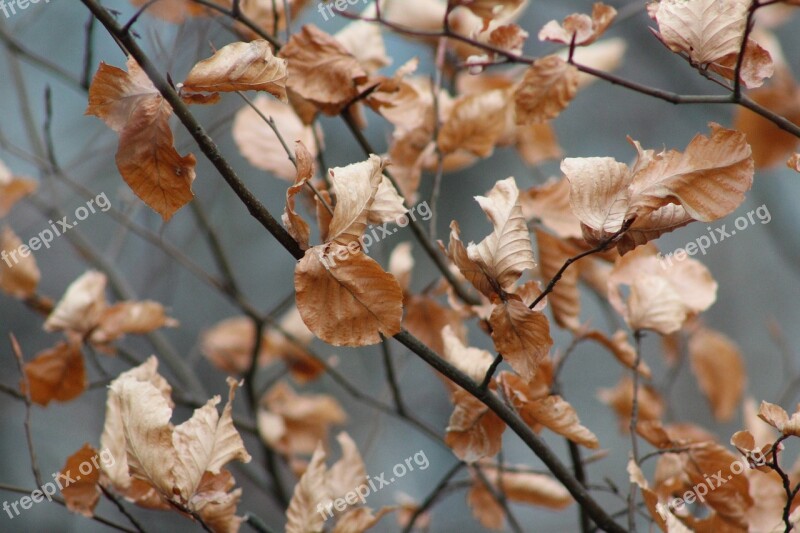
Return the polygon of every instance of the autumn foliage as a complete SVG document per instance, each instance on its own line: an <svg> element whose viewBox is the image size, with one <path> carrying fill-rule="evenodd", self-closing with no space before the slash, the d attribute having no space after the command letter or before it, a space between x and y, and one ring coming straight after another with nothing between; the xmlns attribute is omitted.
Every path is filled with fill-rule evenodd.
<svg viewBox="0 0 800 533"><path fill-rule="evenodd" d="M106 397L102 430L64 461L63 473L108 453L115 459L59 494L68 510L106 523L99 502L111 501L126 532L157 511L183 516L187 526L217 532L284 530L288 533L439 530L436 506L447 492L460 490L479 530L535 531L537 524L519 524L513 513L520 508L557 510L566 530L643 531L791 531L800 520L800 470L787 464L781 453L800 437L800 411L748 397L745 357L729 329L710 326L701 315L716 302L719 285L710 269L694 256L666 267L656 243L661 235L724 220L742 206L761 170L781 164L800 173L800 90L772 28L778 24L773 9L788 17L800 8L797 0L663 0L639 7L640 23L692 74L712 80L708 95L678 95L615 76L629 43L612 36L619 11L604 3L533 29L519 22L537 4L526 0L441 0L385 1L339 13L349 21L338 33L300 18L317 5L303 0L132 0L138 16L126 20L91 0L81 1L125 54L109 48L85 85L86 111L119 137L113 160L123 183L164 223L194 213L220 273L211 275L167 244L175 260L229 300L238 312L191 334L222 395L197 395L195 360L166 355L165 334L185 321L156 300L125 297L112 265L82 252L89 266L53 299L40 293L41 273L35 254L4 261L25 244L9 224L0 231L0 290L41 317L41 330L59 336L51 347L32 355L13 338L8 350L19 363L20 379L0 389L32 410L75 400L100 384ZM595 81L679 104L731 104L736 114L726 125L714 121L676 148L646 146L631 137L614 139L628 159L564 152L552 124ZM416 431L451 454L456 466L424 493L397 498L395 504L350 503L327 519L318 506L344 497L368 478L364 443L353 439L370 420L354 417L344 396L404 422L392 431ZM248 299L230 265L235 243L222 242L204 216L192 184L221 178L248 208L225 216L253 216L265 230L264 248L294 258L293 297L267 314ZM474 212L485 215L484 231L473 241L466 238L467 206L452 221L436 219L441 182L503 150L544 177L534 185L518 177L491 174L489 189L472 191ZM616 385L599 387L597 401L613 411L631 449L613 449L564 384L565 363L580 343L620 372ZM151 17L190 29L192 21L222 24L230 38L207 49L182 72L151 51L136 32ZM400 385L391 361L400 345L423 360L442 381L437 393L449 400L450 417L433 426L404 405L415 392ZM723 436L671 412L668 381L686 363L716 422L744 421L740 432ZM337 365L352 349L380 345L390 401L376 398ZM195 115L229 100L241 107L223 124L243 159L236 168ZM37 180L17 174L0 162L0 218L39 194ZM353 156L345 166L326 165L325 125L340 120L352 135ZM281 182L280 212L271 212L249 188L248 173ZM399 64L386 37L391 34L421 43L433 66L425 72L418 57ZM587 465L614 459L628 463L623 485L588 478ZM727 478L692 505L674 504L697 492L715 473ZM368 120L385 127L386 149L378 152L365 132ZM602 327L587 309L587 301L599 301L615 326ZM264 500L281 511L270 517L245 502ZM528 454L511 462L505 452L511 439ZM414 206L429 200L431 220L412 217ZM116 358L129 368L106 376L106 357ZM155 339L151 355L129 337ZM421 279L421 262L433 264L435 279ZM388 261L369 249L384 237ZM555 441L567 443L568 459L551 449ZM178 148L185 132L194 140L190 149ZM321 386L327 375L341 395ZM28 444L37 477L36 458L29 432ZM46 172L64 173L53 159ZM179 46L196 44L179 32ZM391 236L410 225L404 241ZM158 244L161 236L138 229Z"/></svg>

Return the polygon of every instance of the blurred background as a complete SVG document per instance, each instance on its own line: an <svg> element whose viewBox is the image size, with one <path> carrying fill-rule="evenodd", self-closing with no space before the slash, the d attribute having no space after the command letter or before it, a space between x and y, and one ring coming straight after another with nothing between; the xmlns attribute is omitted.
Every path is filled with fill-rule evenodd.
<svg viewBox="0 0 800 533"><path fill-rule="evenodd" d="M87 94L65 78L10 50L15 43L79 80L82 75L87 10L76 0L54 0L35 4L9 18L0 17L3 41L0 53L0 158L17 174L42 179L36 202L23 201L6 220L24 242L48 226L44 205L71 213L88 199L63 184L40 175L34 161L43 148L46 87L51 91L51 126L57 159L69 177L96 195L104 191L118 209L213 273L214 262L188 206L166 224L134 196L121 179L113 162L118 138L97 118L84 116ZM728 221L765 203L772 217L770 224L756 224L709 249L703 260L719 283L717 303L703 316L707 324L737 341L747 361L749 396L775 402L788 382L800 375L800 329L795 329L800 303L800 237L795 220L800 188L798 175L782 166L758 173L748 199ZM89 266L70 238L78 239L110 264L138 298L162 302L182 326L161 331L164 337L196 371L208 395L226 393L225 377L199 353L199 334L220 320L240 314L229 302L166 255L101 212L35 255L42 274L40 292L55 299ZM626 162L635 156L626 134L650 148L682 148L711 121L731 126L734 109L727 106L675 106L598 81L582 91L554 123L565 156L611 156ZM199 158L194 193L221 237L245 293L264 311L273 308L291 294L294 262L246 211L179 125L173 128L179 153L193 152ZM370 474L377 475L423 449L431 467L411 473L368 499L372 509L395 503L401 491L421 501L456 460L451 452L409 426L354 401L326 376L301 390L336 395L350 417L343 427L358 443ZM562 376L565 395L611 456L588 467L589 480L599 483L606 477L625 488L629 436L620 433L614 412L597 400L597 389L615 386L624 370L595 345L582 344L571 357ZM438 209L438 236L446 235L450 220L459 220L464 241L483 239L490 227L473 196L486 193L497 180L513 175L522 190L558 173L558 161L529 169L511 148L499 148L491 158L444 177ZM618 75L651 86L687 94L716 93L718 89L653 38L643 2L608 1L627 16L606 33L629 43ZM61 469L67 456L87 442L97 447L104 422L105 387L92 388L75 401L32 409L32 430L40 467L45 477ZM233 40L225 24L213 19L191 19L179 26L145 16L134 26L153 61L179 81L196 61L209 55L209 42L218 48ZM283 211L287 183L249 165L231 139L231 121L243 102L230 94L217 107L192 109L253 192L274 215ZM445 388L427 365L395 342L391 343L407 408L443 433L452 409ZM23 428L24 404L0 394L0 484L34 488ZM367 394L389 401L379 348L337 349L317 342L317 352L338 361L339 370ZM716 432L723 443L741 427L741 417L726 425L716 424L686 364L678 373L671 400L675 420L696 422ZM15 333L27 358L56 343L61 335L42 332L40 317L16 300L0 294L0 334ZM0 531L106 531L106 527L44 502L12 520L0 513ZM519 23L531 34L524 53L543 56L555 48L534 38L545 22L576 12L591 12L591 1L533 1ZM534 506L511 506L525 531L546 532L578 531L577 507L554 513ZM433 511L431 531L483 531L467 509L464 490L447 496ZM342 166L365 158L340 119L323 117L327 165ZM417 263L412 288L420 291L439 275L406 228L370 251L385 268L391 249L410 240ZM245 493L238 512L255 511L276 531L283 528L283 513L236 467L232 471ZM432 49L384 32L387 50L395 63L387 72L414 56L421 59L420 73L432 73ZM177 514L133 509L138 519L152 531L192 531L200 529ZM100 25L94 29L92 74L100 61L123 67L124 55ZM796 16L775 29L794 73L800 72L800 36ZM504 437L504 459L539 469L541 464L509 430ZM694 224L658 239L660 249L667 253L708 232L703 224ZM369 111L366 135L379 151L386 150L392 127ZM0 341L0 381L14 387L20 378L7 340ZM312 23L331 34L348 22L342 17L324 21L313 2L293 25ZM660 383L666 376L657 337L645 338L644 357ZM146 339L130 336L123 343L141 358L158 351ZM599 327L608 327L602 313L588 297L583 313ZM125 21L135 12L126 0L105 1ZM564 441L545 431L544 438L564 460L569 459ZM121 360L103 357L102 364L112 376L128 368ZM625 508L621 500L598 492L597 497L610 512ZM123 524L124 518L104 499L97 512ZM472 330L470 344L491 350L491 338ZM564 349L570 338L554 327L555 349ZM431 174L424 174L419 199L430 198ZM374 531L398 531L393 517L387 517ZM245 442L258 463L258 445L249 435ZM174 422L185 420L191 411L178 407ZM21 496L0 490L0 500L14 501ZM177 376L162 360L161 369L174 383ZM800 394L784 397L784 409L793 406ZM778 342L767 325L782 333Z"/></svg>

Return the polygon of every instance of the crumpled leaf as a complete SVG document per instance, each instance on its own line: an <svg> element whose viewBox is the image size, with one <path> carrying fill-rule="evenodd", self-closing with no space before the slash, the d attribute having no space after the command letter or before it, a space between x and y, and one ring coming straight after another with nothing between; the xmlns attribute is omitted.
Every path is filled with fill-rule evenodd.
<svg viewBox="0 0 800 533"><path fill-rule="evenodd" d="M758 417L765 422L779 431L784 435L800 436L800 411L794 412L790 418L788 414L784 409L777 405L762 400L758 413Z"/></svg>
<svg viewBox="0 0 800 533"><path fill-rule="evenodd" d="M322 444L320 442L316 447L310 462L305 472L295 487L291 501L287 510L287 516L286 533L303 533L323 531L324 521L324 515L317 511L317 505L328 500L325 479L326 470L325 461L326 456Z"/></svg>
<svg viewBox="0 0 800 533"><path fill-rule="evenodd" d="M208 498L201 489L207 491L209 481L206 474L220 475L224 466L235 459L247 463L251 459L232 420L232 403L236 388L241 384L228 377L229 393L228 400L221 414L215 409L221 398L217 395L195 411L190 419L176 426L170 423L173 408L169 386L157 372L157 361L153 357L145 363L121 375L110 384L105 425L101 440L116 459L117 469L107 472L112 482L123 490L131 486L130 476L143 481L155 488L163 499L201 515L209 512L215 520L221 520L218 506L208 506ZM227 493L234 500L239 496L235 493ZM228 506L231 517L236 508ZM227 485L223 480L216 484Z"/></svg>
<svg viewBox="0 0 800 533"><path fill-rule="evenodd" d="M194 93L206 93L248 91L266 91L283 102L288 102L285 86L287 78L287 60L273 56L271 45L267 41L258 39L250 42L237 42L229 44L214 53L212 57L198 62L191 70L180 88L183 92Z"/></svg>
<svg viewBox="0 0 800 533"><path fill-rule="evenodd" d="M135 194L167 221L178 210L193 198L191 186L195 178L196 159L192 154L182 156L175 150L173 136L168 123L172 109L133 58L128 58L127 71L102 63L92 81L89 91L89 100L86 114L99 117L113 130L120 134L119 146L116 154L116 163L122 177Z"/></svg>
<svg viewBox="0 0 800 533"><path fill-rule="evenodd" d="M491 279L504 289L509 288L519 277L524 270L535 268L529 231L522 215L518 189L514 177L498 181L486 197L479 196L474 197L493 225L493 232L477 245L470 244L467 249L468 257L481 267Z"/></svg>
<svg viewBox="0 0 800 533"><path fill-rule="evenodd" d="M356 58L338 40L311 24L307 24L300 31L294 33L280 52L280 57L287 59L289 76L286 87L312 103L325 114L336 115L348 104L355 100L359 93L358 86L367 81L367 73Z"/></svg>
<svg viewBox="0 0 800 533"><path fill-rule="evenodd" d="M438 146L442 153L446 155L451 154L460 149L480 157L487 157L492 154L494 148L505 129L505 109L507 105L508 93L504 90L493 90L480 93L458 97L453 104L447 118L442 124L438 137Z"/></svg>
<svg viewBox="0 0 800 533"><path fill-rule="evenodd" d="M382 174L385 163L381 158L372 154L368 160L352 164L345 167L329 169L329 175L336 198L336 205L329 229L328 242L334 242L346 247L350 242L358 241L365 231L370 210L383 179Z"/></svg>
<svg viewBox="0 0 800 533"><path fill-rule="evenodd" d="M550 55L536 60L528 69L516 89L514 96L516 119L518 125L544 122L556 117L566 108L577 92L578 78L578 70L556 55Z"/></svg>
<svg viewBox="0 0 800 533"><path fill-rule="evenodd" d="M744 193L752 186L753 162L750 149L743 134L711 123L711 136L696 135L683 153L675 151L656 153L651 150L643 150L636 141L629 140L637 149L639 155L633 169L608 157L574 158L563 159L561 167L570 183L570 202L574 213L580 219L587 242L596 245L620 230L627 223L640 219L646 222L637 224L637 230L647 237L652 237L685 224L692 219L707 222L718 219L734 211L744 201ZM616 243L620 253L625 253L644 241L631 238L624 238ZM685 213L671 213L665 218L660 209L667 209L670 204L679 204Z"/></svg>
<svg viewBox="0 0 800 533"><path fill-rule="evenodd" d="M287 189L286 196L286 203L282 217L282 221L288 232L295 240L299 244L301 249L308 249L310 237L310 227L306 221L295 211L295 198L305 187L306 183L310 181L313 177L313 171L314 165L312 155L301 141L297 141L295 149L296 171L295 183Z"/></svg>
<svg viewBox="0 0 800 533"><path fill-rule="evenodd" d="M593 5L592 16L577 13L566 16L560 26L557 21L552 20L546 24L538 34L538 40L556 42L571 45L574 41L574 45L578 46L591 44L599 38L613 21L616 16L617 12L613 7L598 2Z"/></svg>
<svg viewBox="0 0 800 533"><path fill-rule="evenodd" d="M167 316L161 304L150 300L140 301L125 301L109 306L105 298L105 291L107 279L104 273L89 270L70 285L61 299L45 321L44 327L45 331L64 331L70 334L75 334L82 338L88 334L88 341L98 345L107 344L127 334L142 334L164 327L174 327L178 325L177 321Z"/></svg>
<svg viewBox="0 0 800 533"><path fill-rule="evenodd" d="M473 396L461 388L453 394L454 409L446 429L445 442L459 459L468 463L472 463L486 457L492 457L500 451L502 443L502 435L507 425L495 413Z"/></svg>
<svg viewBox="0 0 800 533"><path fill-rule="evenodd" d="M461 371L468 375L471 379L477 383L482 383L485 376L494 358L488 351L465 345L459 337L454 332L452 327L449 325L444 327L441 333L443 341L444 348L442 353L445 359Z"/></svg>
<svg viewBox="0 0 800 533"><path fill-rule="evenodd" d="M535 431L539 431L542 426L578 444L594 449L599 447L599 441L592 431L581 424L577 414L574 409L568 402L558 395L551 395L548 391L544 394L528 381L507 372L502 372L497 379L503 389L506 396L525 422Z"/></svg>

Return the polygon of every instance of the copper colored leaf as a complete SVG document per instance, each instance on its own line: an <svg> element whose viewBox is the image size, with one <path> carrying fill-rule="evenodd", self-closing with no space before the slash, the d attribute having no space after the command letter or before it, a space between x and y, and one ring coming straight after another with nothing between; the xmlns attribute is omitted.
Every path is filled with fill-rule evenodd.
<svg viewBox="0 0 800 533"><path fill-rule="evenodd" d="M551 230L561 239L582 238L581 223L572 211L570 204L570 184L566 178L558 179L552 178L542 185L533 187L520 193L520 199L523 215L526 220L540 221L546 227Z"/></svg>
<svg viewBox="0 0 800 533"><path fill-rule="evenodd" d="M521 300L512 298L495 306L489 319L492 330L492 338L498 351L517 373L529 380L534 378L539 364L548 354L553 342L549 332L549 322L542 312L529 309Z"/></svg>
<svg viewBox="0 0 800 533"><path fill-rule="evenodd" d="M497 415L481 402L462 389L455 392L453 396L454 410L451 416L446 430L445 441L459 459L468 463L472 463L486 457L492 457L500 451L502 443L502 435L507 425Z"/></svg>
<svg viewBox="0 0 800 533"><path fill-rule="evenodd" d="M383 271L380 265L355 246L345 247L335 243L310 248L297 265L295 272L295 285L297 305L304 322L313 333L324 341L337 346L362 346L379 343L382 335L391 336L400 331L402 314L402 291L393 276Z"/></svg>
<svg viewBox="0 0 800 533"><path fill-rule="evenodd" d="M99 454L87 442L82 448L67 458L66 462L60 473L62 479L73 479L72 483L67 484L61 489L67 508L71 511L87 517L93 516L95 508L99 500L100 492L98 485L100 479ZM83 473L88 468L88 474Z"/></svg>
<svg viewBox="0 0 800 533"><path fill-rule="evenodd" d="M514 98L517 124L526 124L542 122L555 118L565 109L576 94L578 79L578 70L557 56L551 55L536 60L526 72L515 92Z"/></svg>
<svg viewBox="0 0 800 533"><path fill-rule="evenodd" d="M64 402L77 398L86 390L88 383L82 353L77 345L66 343L61 343L53 348L41 352L31 361L24 365L25 376L28 384L31 401L39 405L46 406L49 402L54 400Z"/></svg>
<svg viewBox="0 0 800 533"><path fill-rule="evenodd" d="M248 43L238 42L227 45L215 52L213 56L196 64L188 74L182 86L182 90L192 93L204 93L246 91L266 91L282 101L288 102L285 87L287 76L287 61L273 56L271 45L266 40L255 40Z"/></svg>
<svg viewBox="0 0 800 533"><path fill-rule="evenodd" d="M358 85L366 81L367 74L356 58L340 43L333 37L313 25L306 25L298 32L294 33L280 52L280 57L287 59L289 75L287 87L302 97L310 101L326 114L335 115L358 96Z"/></svg>
<svg viewBox="0 0 800 533"><path fill-rule="evenodd" d="M193 198L191 186L195 176L195 159L193 155L180 156L173 144L173 136L168 123L172 110L132 57L127 63L128 71L101 63L89 89L89 104L85 113L102 118L109 127L121 135L116 157L116 163L123 178L136 195L162 216L165 221L170 219L174 213Z"/></svg>
<svg viewBox="0 0 800 533"><path fill-rule="evenodd" d="M736 344L723 334L706 328L702 328L693 333L689 342L689 354L692 370L697 378L701 389L710 402L715 418L720 421L729 421L735 414L738 407L741 402L746 380L746 370L742 356Z"/></svg>
<svg viewBox="0 0 800 533"><path fill-rule="evenodd" d="M603 34L616 16L617 12L613 7L598 2L593 5L592 16L582 14L572 14L566 17L560 26L554 19L547 23L538 34L539 40L556 42L568 45L587 45L592 43Z"/></svg>
<svg viewBox="0 0 800 533"><path fill-rule="evenodd" d="M26 254L21 253L20 247L23 243L10 227L4 226L0 235L0 254L2 258L0 265L0 290L15 298L24 299L35 295L41 275L34 257L29 250Z"/></svg>
<svg viewBox="0 0 800 533"><path fill-rule="evenodd" d="M631 416L633 393L633 380L628 376L624 376L613 389L600 389L598 396L603 402L613 408L620 420L620 427L627 427ZM638 411L638 419L641 421L656 420L660 419L664 411L664 402L656 390L648 385L639 385L637 397Z"/></svg>
<svg viewBox="0 0 800 533"><path fill-rule="evenodd" d="M796 151L800 140L793 134L777 127L774 123L745 108L737 108L735 116L734 127L744 133L751 147L756 168L768 168L780 163ZM800 89L790 73L785 69L780 69L769 85L749 92L748 96L755 102L795 124L800 124Z"/></svg>

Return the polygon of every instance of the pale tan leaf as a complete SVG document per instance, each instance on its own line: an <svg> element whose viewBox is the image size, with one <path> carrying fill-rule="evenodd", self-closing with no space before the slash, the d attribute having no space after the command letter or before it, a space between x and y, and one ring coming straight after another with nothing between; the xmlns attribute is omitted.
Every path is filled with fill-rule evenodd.
<svg viewBox="0 0 800 533"><path fill-rule="evenodd" d="M73 331L82 335L88 332L98 324L106 309L105 290L107 279L104 273L90 270L69 285L65 293L45 322L44 327L45 331Z"/></svg>
<svg viewBox="0 0 800 533"><path fill-rule="evenodd" d="M741 401L746 381L746 370L742 356L736 344L723 334L706 328L701 328L691 334L688 348L692 370L698 380L699 386L711 404L715 418L720 421L729 421L736 413L736 409Z"/></svg>
<svg viewBox="0 0 800 533"><path fill-rule="evenodd" d="M222 466L235 460L245 463L250 462L251 457L245 448L242 439L233 423L232 414L232 405L236 390L241 383L228 376L229 396L220 416L216 407L221 397L216 396L207 402L202 408L196 409L190 419L174 428L172 439L177 461L173 470L174 481L173 494L178 490L186 501L196 493L204 473L219 474Z"/></svg>
<svg viewBox="0 0 800 533"><path fill-rule="evenodd" d="M570 204L570 182L565 178L559 179L551 178L544 184L540 186L535 186L520 193L520 201L523 214L526 220L538 220L562 239L582 238L581 223L572 211Z"/></svg>
<svg viewBox="0 0 800 533"><path fill-rule="evenodd" d="M494 148L505 129L505 111L509 94L504 90L494 90L481 93L459 97L454 103L447 118L442 124L438 137L438 147L444 155L451 154L462 149L479 157L488 157L493 152Z"/></svg>
<svg viewBox="0 0 800 533"><path fill-rule="evenodd" d="M297 265L295 272L295 285L297 305L304 322L313 333L324 341L337 346L362 346L381 342L381 335L392 336L400 331L402 315L402 290L392 275L383 271L380 265L356 247L345 247L335 243L310 248Z"/></svg>
<svg viewBox="0 0 800 533"><path fill-rule="evenodd" d="M366 507L359 507L348 511L339 518L333 530L333 533L362 533L372 528L387 514L395 510L393 507L385 507L380 509L377 514L373 514L372 510Z"/></svg>
<svg viewBox="0 0 800 533"><path fill-rule="evenodd" d="M630 286L630 295L627 302L626 319L631 328L635 331L642 330L653 330L662 334L666 335L676 332L681 328L687 317L687 309L679 295L665 278L651 275L640 275L634 279Z"/></svg>
<svg viewBox="0 0 800 533"><path fill-rule="evenodd" d="M0 263L0 290L15 298L24 299L35 295L41 275L34 257L26 245L27 252L22 249L22 241L9 226L4 226L0 235L0 255L3 259Z"/></svg>
<svg viewBox="0 0 800 533"><path fill-rule="evenodd" d="M329 468L326 477L326 481L327 493L331 499L344 497L349 492L362 485L367 475L366 468L360 453L353 439L345 432L340 432L336 438L342 451L342 455L340 459Z"/></svg>
<svg viewBox="0 0 800 533"><path fill-rule="evenodd" d="M504 290L509 290L524 270L535 268L530 236L521 208L518 189L514 178L512 177L497 182L486 197L480 196L474 197L493 225L493 232L477 245L470 244L467 249L468 258L480 267L486 275Z"/></svg>
<svg viewBox="0 0 800 533"><path fill-rule="evenodd" d="M397 280L404 292L408 290L411 282L411 276L415 263L414 259L411 252L413 245L409 242L403 242L394 247L390 255L388 272L392 274Z"/></svg>
<svg viewBox="0 0 800 533"><path fill-rule="evenodd" d="M86 390L88 383L82 354L79 345L63 342L52 348L39 353L32 361L25 363L24 367L25 379L27 383L31 401L39 405L47 406L50 401L66 402L78 397Z"/></svg>
<svg viewBox="0 0 800 533"><path fill-rule="evenodd" d="M527 124L547 121L556 117L565 109L576 94L578 79L578 70L556 55L551 55L536 60L526 72L515 92L514 99L517 124Z"/></svg>
<svg viewBox="0 0 800 533"><path fill-rule="evenodd" d="M567 158L562 161L561 167L570 185L570 204L575 215L583 225L603 234L613 234L621 229L625 221L631 199L630 187L633 176L626 165L607 157L590 157L588 158Z"/></svg>
<svg viewBox="0 0 800 533"><path fill-rule="evenodd" d="M368 212L367 223L372 224L379 224L391 222L395 222L408 211L404 204L404 200L386 176L383 176L377 191L373 202L370 207Z"/></svg>
<svg viewBox="0 0 800 533"><path fill-rule="evenodd" d="M325 503L329 498L326 489L326 477L325 454L321 442L316 448L307 469L295 487L292 498L286 513L287 518L286 533L317 533L323 531L324 521L324 515L317 510L318 504Z"/></svg>
<svg viewBox="0 0 800 533"><path fill-rule="evenodd" d="M694 0L690 2L679 0L664 0L655 5L654 12L650 14L658 23L660 38L675 53L686 53L693 62L699 65L711 63L729 54L738 52L744 32L749 4L748 0L727 0L723 2L716 0Z"/></svg>
<svg viewBox="0 0 800 533"><path fill-rule="evenodd" d="M740 72L740 80L743 86L749 88L754 88L762 86L765 79L772 77L775 67L771 56L769 52L752 39L748 39ZM739 55L738 51L721 58L709 66L709 70L713 71L730 80L734 78Z"/></svg>
<svg viewBox="0 0 800 533"><path fill-rule="evenodd" d="M131 479L129 475L126 448L125 434L121 412L120 397L115 394L108 394L106 406L105 423L100 443L103 450L107 450L115 460L111 463L102 462L101 464L104 474L108 476L113 486L118 490L124 490L131 489L132 481L141 481ZM169 407L173 407L171 399L171 387L157 371L158 361L155 356L151 356L141 365L121 374L113 381L111 385L127 380L149 382L159 391Z"/></svg>
<svg viewBox="0 0 800 533"><path fill-rule="evenodd" d="M273 130L253 108L247 105L236 113L232 129L232 134L240 153L255 167L272 173L279 178L290 181L295 180L297 173L279 139ZM265 117L272 118L283 139L290 144L294 141L300 141L309 151L313 159L319 151L315 141L315 132L312 126L307 126L303 124L291 106L269 98L263 94L253 100L253 104ZM317 134L322 137L322 130L317 128Z"/></svg>
<svg viewBox="0 0 800 533"><path fill-rule="evenodd" d="M526 3L526 0L457 0L452 4L457 5L462 5L466 7L476 15L485 20L508 16Z"/></svg>
<svg viewBox="0 0 800 533"><path fill-rule="evenodd" d="M539 40L556 42L568 45L589 45L599 38L613 21L616 16L617 12L613 7L598 2L593 5L592 16L577 13L566 16L560 26L557 21L552 20L546 24L538 34Z"/></svg>
<svg viewBox="0 0 800 533"><path fill-rule="evenodd" d="M334 168L329 170L329 174L336 200L333 218L330 224L328 242L333 242L345 246L352 242L357 242L363 234L366 228L369 212L383 179L382 174L385 163L381 158L375 155L371 155L368 160L343 167Z"/></svg>
<svg viewBox="0 0 800 533"><path fill-rule="evenodd" d="M488 351L468 346L467 347L454 332L452 327L448 325L443 329L441 333L443 341L443 354L444 358L457 368L466 374L477 383L482 383L485 376L494 358Z"/></svg>
<svg viewBox="0 0 800 533"><path fill-rule="evenodd" d="M360 64L367 72L372 73L392 63L392 59L387 55L380 26L369 22L357 20L348 24L341 30L334 35L335 39L351 54L357 59Z"/></svg>
<svg viewBox="0 0 800 533"><path fill-rule="evenodd" d="M762 401L758 411L758 415L763 421L777 429L784 435L789 435L800 436L800 411L794 413L790 418L787 412L777 405Z"/></svg>
<svg viewBox="0 0 800 533"><path fill-rule="evenodd" d="M546 317L539 311L529 309L524 303L517 299L511 298L504 302L500 303L495 306L489 319L492 330L491 334L496 348L513 369L526 379L533 380L540 362L548 355L553 342L549 332L549 323Z"/></svg>
<svg viewBox="0 0 800 533"><path fill-rule="evenodd" d="M214 53L212 57L201 61L192 68L182 85L181 90L192 93L204 93L246 91L266 91L284 102L288 101L285 88L287 77L287 60L274 57L271 46L266 40L255 40L250 42L236 42L225 46Z"/></svg>

